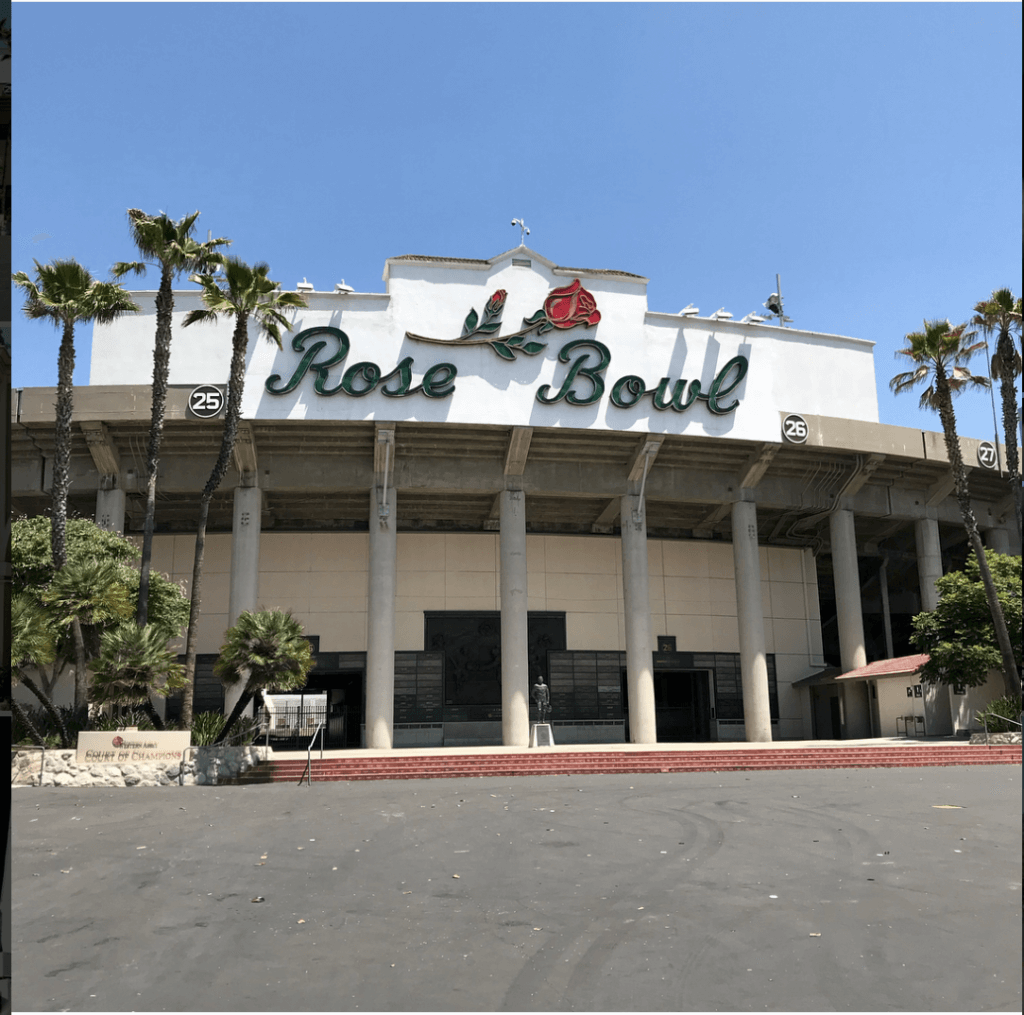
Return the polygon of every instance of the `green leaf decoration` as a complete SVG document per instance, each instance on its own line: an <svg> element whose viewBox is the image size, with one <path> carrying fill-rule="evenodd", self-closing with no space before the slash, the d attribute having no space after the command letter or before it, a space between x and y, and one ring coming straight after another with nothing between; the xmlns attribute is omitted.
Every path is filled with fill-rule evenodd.
<svg viewBox="0 0 1024 1015"><path fill-rule="evenodd" d="M463 330L463 336L470 334L476 330L479 319L475 309L471 309L465 320Z"/></svg>
<svg viewBox="0 0 1024 1015"><path fill-rule="evenodd" d="M529 318L524 318L524 324L531 325L542 321L546 319L545 310L541 309Z"/></svg>
<svg viewBox="0 0 1024 1015"><path fill-rule="evenodd" d="M504 340L509 347L514 347L522 344L524 336L520 334L510 336Z"/></svg>
<svg viewBox="0 0 1024 1015"><path fill-rule="evenodd" d="M501 325L500 321L481 324L476 330L482 333L493 333L499 329Z"/></svg>
<svg viewBox="0 0 1024 1015"><path fill-rule="evenodd" d="M515 357L514 353L510 348L502 342L497 341L490 343L496 353L503 358L510 361L514 361Z"/></svg>
<svg viewBox="0 0 1024 1015"><path fill-rule="evenodd" d="M547 322L538 328L538 334L542 334L548 331L553 330L554 326L549 322Z"/></svg>
<svg viewBox="0 0 1024 1015"><path fill-rule="evenodd" d="M530 342L522 344L521 351L529 355L534 355L546 348L546 343Z"/></svg>

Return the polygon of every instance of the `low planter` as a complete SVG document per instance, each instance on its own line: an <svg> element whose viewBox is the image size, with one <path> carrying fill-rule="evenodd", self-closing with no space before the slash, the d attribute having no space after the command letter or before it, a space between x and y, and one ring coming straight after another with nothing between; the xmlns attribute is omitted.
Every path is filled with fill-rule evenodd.
<svg viewBox="0 0 1024 1015"><path fill-rule="evenodd" d="M116 788L139 786L216 785L232 781L272 754L271 749L261 746L232 747L219 745L188 748L183 761L148 763L78 763L75 750L12 750L12 787L29 786L58 786Z"/></svg>
<svg viewBox="0 0 1024 1015"><path fill-rule="evenodd" d="M987 739L984 732L972 733L970 737L970 744L1009 745L1017 745L1022 744L1022 734L1018 732L989 733Z"/></svg>

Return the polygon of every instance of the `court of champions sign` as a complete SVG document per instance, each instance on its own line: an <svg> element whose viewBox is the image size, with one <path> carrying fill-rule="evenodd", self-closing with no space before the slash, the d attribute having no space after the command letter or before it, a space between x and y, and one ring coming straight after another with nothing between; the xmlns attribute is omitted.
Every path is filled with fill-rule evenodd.
<svg viewBox="0 0 1024 1015"><path fill-rule="evenodd" d="M106 763L117 764L173 762L180 762L186 748L190 745L191 733L187 731L120 730L122 731L82 732L78 734L76 762L89 764Z"/></svg>

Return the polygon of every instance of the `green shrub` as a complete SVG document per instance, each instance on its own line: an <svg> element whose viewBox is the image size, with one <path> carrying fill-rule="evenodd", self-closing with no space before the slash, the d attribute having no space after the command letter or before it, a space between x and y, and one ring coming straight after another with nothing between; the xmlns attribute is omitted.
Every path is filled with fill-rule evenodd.
<svg viewBox="0 0 1024 1015"><path fill-rule="evenodd" d="M153 730L154 726L150 717L142 708L136 709L125 709L121 715L111 715L101 714L93 717L90 723L90 729L96 731L114 731L120 728L134 726L140 730Z"/></svg>
<svg viewBox="0 0 1024 1015"><path fill-rule="evenodd" d="M193 746L205 746L213 744L223 728L226 716L218 712L203 712L193 716L192 732L191 742ZM229 739L231 745L249 745L259 729L259 721L250 717L242 717L235 723L232 735Z"/></svg>
<svg viewBox="0 0 1024 1015"><path fill-rule="evenodd" d="M1015 732L1021 732L1021 716L1022 700L1021 696L1008 695L989 702L985 709L976 713L976 719L981 723L983 717L987 719L987 727L990 733ZM1013 720L1013 722L1007 722L1002 720Z"/></svg>

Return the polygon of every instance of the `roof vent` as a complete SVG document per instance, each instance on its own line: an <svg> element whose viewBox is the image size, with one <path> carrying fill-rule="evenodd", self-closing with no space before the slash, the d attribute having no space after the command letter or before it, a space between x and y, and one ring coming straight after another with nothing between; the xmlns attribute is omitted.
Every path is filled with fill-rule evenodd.
<svg viewBox="0 0 1024 1015"><path fill-rule="evenodd" d="M313 284L309 283L304 276L302 282L296 284L296 289L301 292L313 292L315 288Z"/></svg>
<svg viewBox="0 0 1024 1015"><path fill-rule="evenodd" d="M347 285L343 278L341 281L335 284L335 291L341 293L350 293L354 292L353 287Z"/></svg>
<svg viewBox="0 0 1024 1015"><path fill-rule="evenodd" d="M512 265L520 267L531 268L532 266L532 261L530 259L520 258L512 258Z"/></svg>

